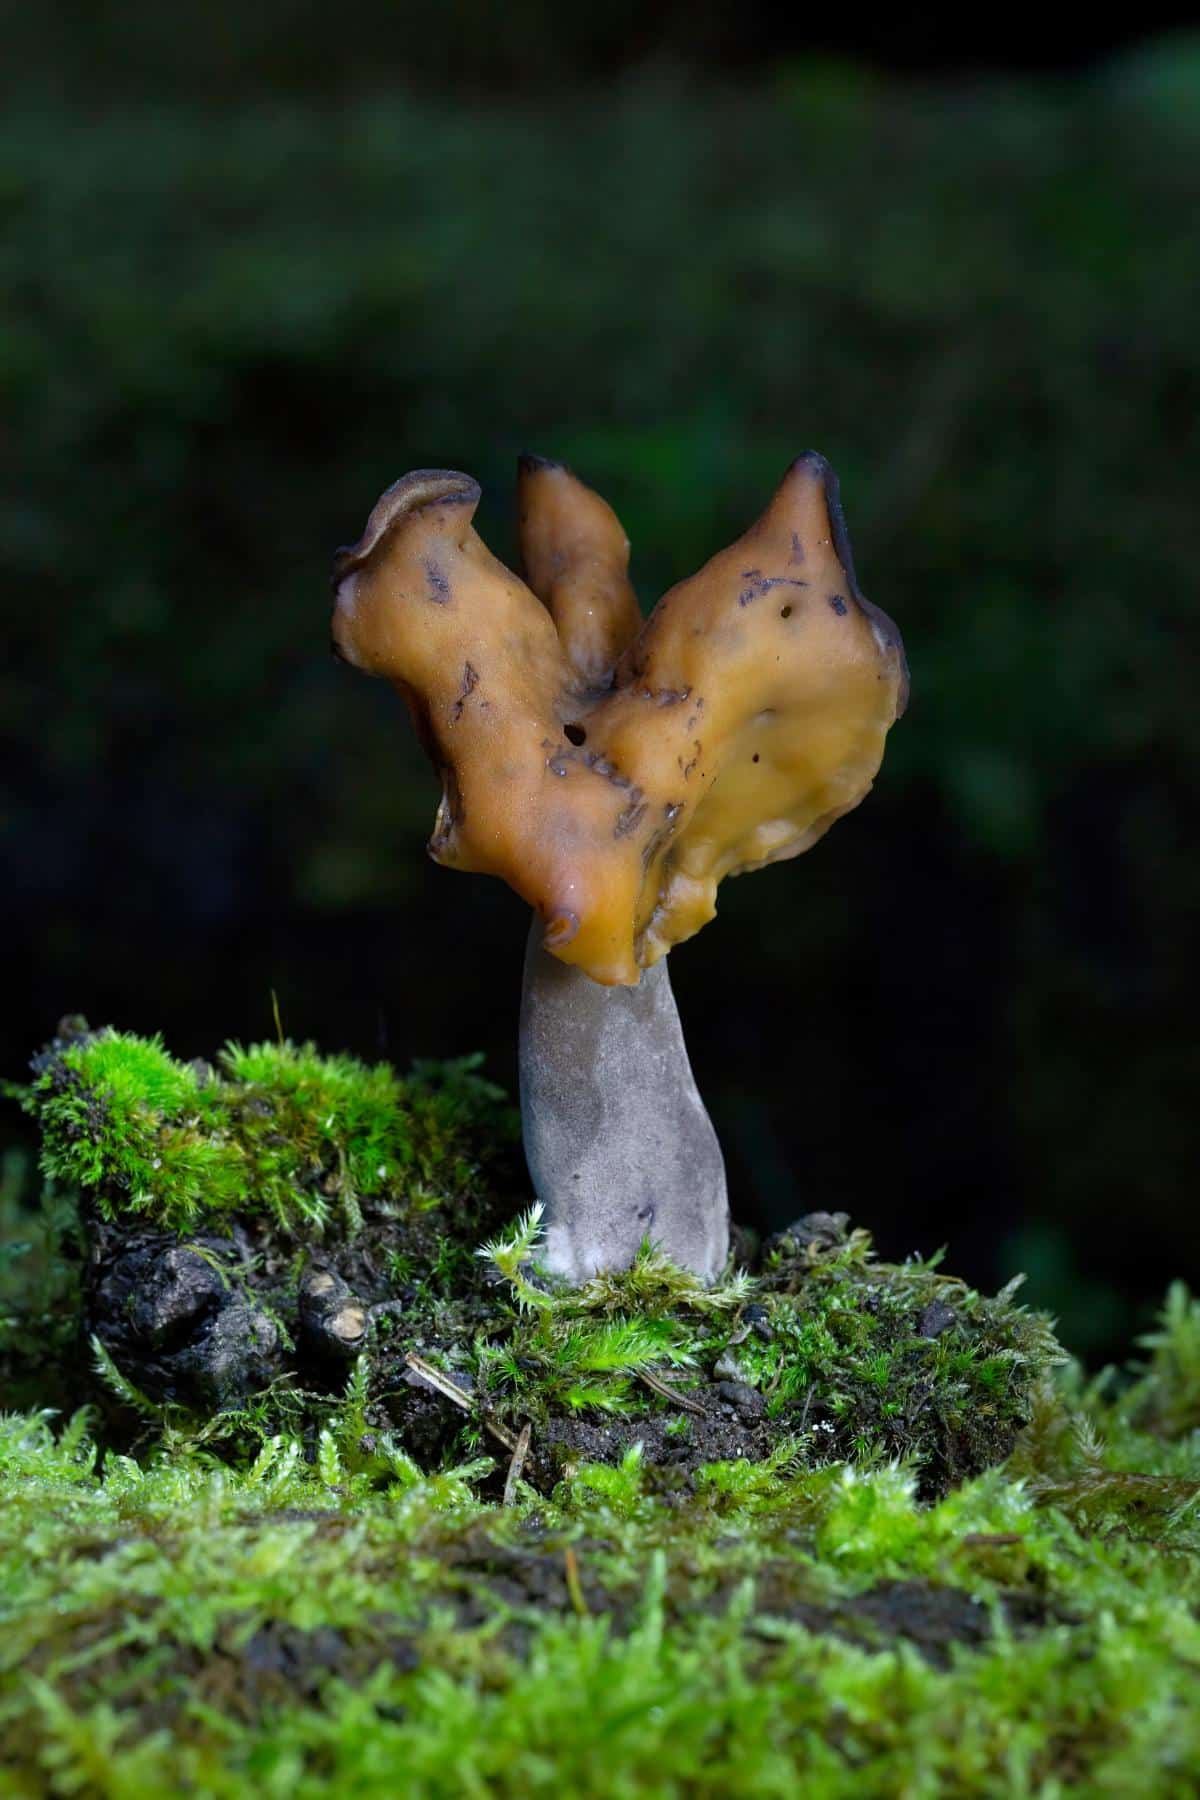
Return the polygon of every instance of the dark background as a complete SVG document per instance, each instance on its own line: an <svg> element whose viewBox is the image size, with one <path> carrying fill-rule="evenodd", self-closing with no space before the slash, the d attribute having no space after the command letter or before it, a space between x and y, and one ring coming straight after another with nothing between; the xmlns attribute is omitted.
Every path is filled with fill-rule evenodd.
<svg viewBox="0 0 1200 1800"><path fill-rule="evenodd" d="M479 1049L510 1084L525 909L499 885L438 870L422 856L437 796L395 697L328 659L328 564L384 486L411 465L465 467L484 481L483 534L510 556L513 457L523 447L570 460L621 512L645 603L746 526L798 450L820 448L839 468L863 586L904 628L915 688L873 796L808 857L721 889L721 918L671 959L698 1075L727 1149L737 1210L764 1227L818 1206L849 1209L891 1256L950 1242L949 1267L991 1284L1023 1267L1077 1350L1119 1354L1174 1275L1197 1280L1199 733L1195 698L1200 246L1200 39L1143 8L1140 37L1101 39L916 11L877 25L719 6L566 8L297 3L135 4L14 7L4 19L0 172L3 949L0 1072L15 1077L64 1011L154 1031L185 1056L272 1032L272 991L290 1034L397 1060Z"/></svg>

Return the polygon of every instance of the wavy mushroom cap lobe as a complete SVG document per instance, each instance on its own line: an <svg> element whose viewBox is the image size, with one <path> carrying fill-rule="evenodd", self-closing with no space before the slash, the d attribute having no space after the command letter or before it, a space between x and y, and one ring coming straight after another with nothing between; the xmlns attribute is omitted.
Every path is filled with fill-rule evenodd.
<svg viewBox="0 0 1200 1800"><path fill-rule="evenodd" d="M518 523L523 572L531 590L550 610L568 661L583 691L601 690L610 683L615 663L642 626L642 616L628 574L630 544L612 508L563 464L524 454L518 461Z"/></svg>

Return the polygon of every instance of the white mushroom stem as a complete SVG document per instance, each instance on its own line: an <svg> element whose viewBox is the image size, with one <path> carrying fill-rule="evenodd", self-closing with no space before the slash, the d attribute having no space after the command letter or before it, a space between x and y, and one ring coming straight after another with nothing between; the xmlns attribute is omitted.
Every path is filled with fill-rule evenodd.
<svg viewBox="0 0 1200 1800"><path fill-rule="evenodd" d="M536 917L527 948L520 1028L520 1090L525 1150L535 1190L547 1214L547 1264L551 1271L581 1283L599 1270L629 1268L645 1239L709 1282L716 1279L725 1265L729 1241L729 1212L724 1167L719 1144L693 1078L665 959L643 973L638 986L603 986L542 949L543 925Z"/></svg>

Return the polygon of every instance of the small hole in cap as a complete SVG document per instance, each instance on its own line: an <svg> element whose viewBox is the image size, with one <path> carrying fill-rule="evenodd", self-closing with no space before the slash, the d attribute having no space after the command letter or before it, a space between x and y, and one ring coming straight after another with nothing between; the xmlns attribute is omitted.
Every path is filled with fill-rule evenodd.
<svg viewBox="0 0 1200 1800"><path fill-rule="evenodd" d="M586 729L577 723L569 723L564 725L564 734L572 745L581 746L586 742Z"/></svg>
<svg viewBox="0 0 1200 1800"><path fill-rule="evenodd" d="M780 617L786 620L792 615L793 608L789 603L781 609Z"/></svg>

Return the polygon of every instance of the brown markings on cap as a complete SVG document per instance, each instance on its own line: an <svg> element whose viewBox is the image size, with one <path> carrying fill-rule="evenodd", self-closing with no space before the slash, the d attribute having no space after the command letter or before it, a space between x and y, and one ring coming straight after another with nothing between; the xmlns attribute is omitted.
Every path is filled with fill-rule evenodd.
<svg viewBox="0 0 1200 1800"><path fill-rule="evenodd" d="M551 952L566 947L576 936L580 927L580 920L573 911L560 911L547 921L543 935L543 946Z"/></svg>
<svg viewBox="0 0 1200 1800"><path fill-rule="evenodd" d="M360 542L338 557L342 575L372 563L341 601L358 666L389 678L404 696L445 791L430 851L443 864L498 875L539 911L546 949L604 984L625 984L712 918L720 880L804 852L869 791L908 684L899 631L858 590L835 477L824 459L810 452L791 466L758 521L640 620L627 579L628 543L612 509L562 465L540 457L521 458L519 497L528 586L501 565L471 529L479 486L453 471L416 471L380 497Z"/></svg>

